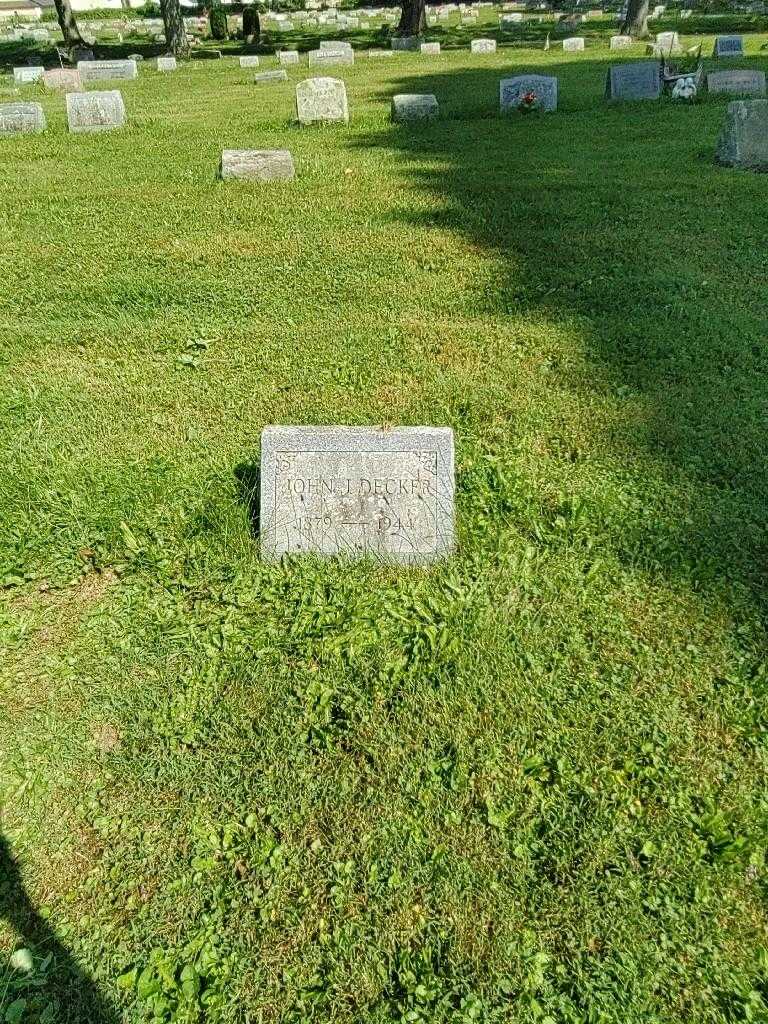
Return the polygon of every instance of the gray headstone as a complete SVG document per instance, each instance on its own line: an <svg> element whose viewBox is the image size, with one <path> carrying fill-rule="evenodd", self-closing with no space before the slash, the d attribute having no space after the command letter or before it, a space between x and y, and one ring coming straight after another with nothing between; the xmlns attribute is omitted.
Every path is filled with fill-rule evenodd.
<svg viewBox="0 0 768 1024"><path fill-rule="evenodd" d="M391 108L392 119L396 121L406 121L433 118L437 117L439 112L438 102L434 94L398 94L393 97Z"/></svg>
<svg viewBox="0 0 768 1024"><path fill-rule="evenodd" d="M41 66L24 66L13 68L14 84L30 84L38 81L43 76L45 69Z"/></svg>
<svg viewBox="0 0 768 1024"><path fill-rule="evenodd" d="M298 121L302 124L309 124L317 122L329 122L339 121L348 122L349 114L345 84L341 80L328 77L305 79L296 86L296 101Z"/></svg>
<svg viewBox="0 0 768 1024"><path fill-rule="evenodd" d="M614 50L627 48L632 46L633 41L631 36L617 35L611 37L610 42L610 49Z"/></svg>
<svg viewBox="0 0 768 1024"><path fill-rule="evenodd" d="M258 55L239 56L239 68L248 68L258 66L260 62Z"/></svg>
<svg viewBox="0 0 768 1024"><path fill-rule="evenodd" d="M46 127L46 121L42 107L39 103L29 102L15 102L13 103L0 104L0 136L24 133L39 133L44 131Z"/></svg>
<svg viewBox="0 0 768 1024"><path fill-rule="evenodd" d="M471 53L495 53L497 48L496 40L492 39L472 39L470 45Z"/></svg>
<svg viewBox="0 0 768 1024"><path fill-rule="evenodd" d="M83 88L78 70L72 69L52 69L45 72L43 76L43 82L46 88L57 91L69 92L70 91L79 91Z"/></svg>
<svg viewBox="0 0 768 1024"><path fill-rule="evenodd" d="M107 131L122 127L125 122L125 109L121 93L117 90L99 92L67 93L66 104L69 130L74 133L100 132Z"/></svg>
<svg viewBox="0 0 768 1024"><path fill-rule="evenodd" d="M391 50L368 50L368 58L386 58L395 56L395 51Z"/></svg>
<svg viewBox="0 0 768 1024"><path fill-rule="evenodd" d="M350 49L327 49L322 49L310 50L308 54L309 67L322 66L349 66L354 64L354 52Z"/></svg>
<svg viewBox="0 0 768 1024"><path fill-rule="evenodd" d="M96 81L119 79L131 80L137 78L138 74L137 63L133 60L106 60L104 61L78 61L77 68L84 83Z"/></svg>
<svg viewBox="0 0 768 1024"><path fill-rule="evenodd" d="M531 74L502 79L499 84L500 108L501 114L516 110L523 95L529 92L534 92L539 102L541 109L546 112L553 112L557 110L558 87L558 81L556 77Z"/></svg>
<svg viewBox="0 0 768 1024"><path fill-rule="evenodd" d="M157 70L161 72L177 71L177 62L175 57L171 56L165 57L157 57Z"/></svg>
<svg viewBox="0 0 768 1024"><path fill-rule="evenodd" d="M278 52L277 56L280 64L285 66L292 65L299 65L299 52L296 50L283 50Z"/></svg>
<svg viewBox="0 0 768 1024"><path fill-rule="evenodd" d="M568 52L572 52L583 51L585 48L585 41L584 37L572 37L563 39L562 44L563 51Z"/></svg>
<svg viewBox="0 0 768 1024"><path fill-rule="evenodd" d="M715 158L717 163L728 166L757 170L768 170L768 99L756 99L729 103L718 141Z"/></svg>
<svg viewBox="0 0 768 1024"><path fill-rule="evenodd" d="M735 35L716 37L713 52L713 57L737 57L744 56L743 40L741 36Z"/></svg>
<svg viewBox="0 0 768 1024"><path fill-rule="evenodd" d="M255 84L267 84L279 81L285 81L289 78L287 73L283 68L259 73L255 75L254 80Z"/></svg>
<svg viewBox="0 0 768 1024"><path fill-rule="evenodd" d="M454 547L454 459L453 432L448 428L412 427L389 429L354 427L270 427L263 430L261 442L261 557L274 560L286 554L312 553L329 556L365 557L407 564L427 563L447 555Z"/></svg>
<svg viewBox="0 0 768 1024"><path fill-rule="evenodd" d="M352 51L352 45L348 41L330 40L324 40L320 42L319 47L322 50L330 50L334 51L343 50L347 50Z"/></svg>
<svg viewBox="0 0 768 1024"><path fill-rule="evenodd" d="M421 44L420 51L422 55L440 55L440 43L436 42L426 42Z"/></svg>
<svg viewBox="0 0 768 1024"><path fill-rule="evenodd" d="M220 172L221 179L238 179L261 182L292 179L295 173L292 155L288 150L223 150L221 159Z"/></svg>
<svg viewBox="0 0 768 1024"><path fill-rule="evenodd" d="M707 76L707 88L709 93L724 93L734 95L761 97L766 96L766 76L764 72L750 69L735 69L711 72Z"/></svg>
<svg viewBox="0 0 768 1024"><path fill-rule="evenodd" d="M660 98L662 86L660 65L654 61L640 61L619 65L611 66L607 74L606 85L606 98L610 100L626 101L643 100L654 100Z"/></svg>

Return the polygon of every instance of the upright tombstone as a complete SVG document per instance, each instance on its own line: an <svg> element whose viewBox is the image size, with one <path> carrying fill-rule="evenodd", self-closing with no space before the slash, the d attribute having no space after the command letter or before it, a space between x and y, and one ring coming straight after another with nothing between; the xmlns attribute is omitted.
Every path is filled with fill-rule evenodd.
<svg viewBox="0 0 768 1024"><path fill-rule="evenodd" d="M615 35L610 38L610 49L614 50L627 48L632 46L633 40L631 36L621 35Z"/></svg>
<svg viewBox="0 0 768 1024"><path fill-rule="evenodd" d="M160 72L168 72L177 70L177 62L174 56L157 57L157 70Z"/></svg>
<svg viewBox="0 0 768 1024"><path fill-rule="evenodd" d="M489 53L495 53L497 48L496 40L492 39L472 39L470 45L470 49L472 54Z"/></svg>
<svg viewBox="0 0 768 1024"><path fill-rule="evenodd" d="M657 61L639 61L625 64L611 66L607 74L606 83L606 99L613 101L656 100L660 98L662 90L661 68Z"/></svg>
<svg viewBox="0 0 768 1024"><path fill-rule="evenodd" d="M762 71L747 69L739 70L738 69L711 72L707 73L707 91L712 94L724 93L733 95L759 98L766 96L766 74Z"/></svg>
<svg viewBox="0 0 768 1024"><path fill-rule="evenodd" d="M417 51L420 47L421 41L417 36L409 37L404 36L400 37L395 36L390 39L390 45L392 50L399 51Z"/></svg>
<svg viewBox="0 0 768 1024"><path fill-rule="evenodd" d="M295 174L294 165L291 153L286 150L224 150L221 157L220 174L222 179L236 179L260 182L292 179Z"/></svg>
<svg viewBox="0 0 768 1024"><path fill-rule="evenodd" d="M742 36L736 35L727 35L725 36L717 36L714 44L713 55L716 58L731 57L740 57L744 56L744 49Z"/></svg>
<svg viewBox="0 0 768 1024"><path fill-rule="evenodd" d="M285 81L289 78L287 73L283 68L258 73L254 77L255 84L268 84L280 81Z"/></svg>
<svg viewBox="0 0 768 1024"><path fill-rule="evenodd" d="M441 50L440 43L438 42L425 42L420 45L420 51L422 55L439 55Z"/></svg>
<svg viewBox="0 0 768 1024"><path fill-rule="evenodd" d="M334 40L324 40L320 42L319 47L322 50L328 50L333 51L346 50L351 51L353 50L352 45L348 41Z"/></svg>
<svg viewBox="0 0 768 1024"><path fill-rule="evenodd" d="M297 116L300 124L309 124L321 122L349 122L349 114L346 90L344 81L328 77L319 77L304 80L298 83L296 90L296 98Z"/></svg>
<svg viewBox="0 0 768 1024"><path fill-rule="evenodd" d="M277 53L279 63L284 66L297 65L299 64L299 54L298 50L282 50Z"/></svg>
<svg viewBox="0 0 768 1024"><path fill-rule="evenodd" d="M354 51L351 49L325 49L310 50L308 54L309 66L350 66L354 64Z"/></svg>
<svg viewBox="0 0 768 1024"><path fill-rule="evenodd" d="M0 136L34 133L42 133L46 128L46 121L42 107L39 103L29 102L0 103Z"/></svg>
<svg viewBox="0 0 768 1024"><path fill-rule="evenodd" d="M258 55L244 55L239 57L239 68L250 68L259 66L260 60Z"/></svg>
<svg viewBox="0 0 768 1024"><path fill-rule="evenodd" d="M534 93L541 109L546 112L553 112L557 111L558 89L558 79L554 76L546 76L535 74L528 74L502 79L499 84L500 110L502 114L517 110L523 96L530 92Z"/></svg>
<svg viewBox="0 0 768 1024"><path fill-rule="evenodd" d="M453 434L451 428L415 427L384 429L357 427L305 427L271 426L264 429L261 440L261 479L260 512L262 558L273 560L292 553L364 558L407 564L427 563L448 555L454 547L454 457Z"/></svg>
<svg viewBox="0 0 768 1024"><path fill-rule="evenodd" d="M585 48L585 41L584 37L572 37L563 39L562 46L564 52L574 52L583 51Z"/></svg>
<svg viewBox="0 0 768 1024"><path fill-rule="evenodd" d="M762 171L768 170L768 99L755 99L730 102L728 106L717 144L715 159L717 163L727 166Z"/></svg>
<svg viewBox="0 0 768 1024"><path fill-rule="evenodd" d="M394 121L405 121L429 119L437 117L439 112L439 106L436 97L432 94L399 94L392 97L391 116Z"/></svg>
<svg viewBox="0 0 768 1024"><path fill-rule="evenodd" d="M137 78L138 70L136 60L124 60L84 61L78 61L77 68L84 83L98 81L119 79L132 80Z"/></svg>
<svg viewBox="0 0 768 1024"><path fill-rule="evenodd" d="M82 84L79 73L76 69L62 69L52 69L44 72L43 79L43 83L46 88L53 91L65 92L82 90Z"/></svg>
<svg viewBox="0 0 768 1024"><path fill-rule="evenodd" d="M22 66L13 68L13 72L14 84L18 85L23 84L30 84L36 82L41 79L45 71L44 66Z"/></svg>
<svg viewBox="0 0 768 1024"><path fill-rule="evenodd" d="M125 124L125 109L121 93L117 90L100 92L67 93L66 104L69 131L75 133L85 133L102 132L120 128Z"/></svg>

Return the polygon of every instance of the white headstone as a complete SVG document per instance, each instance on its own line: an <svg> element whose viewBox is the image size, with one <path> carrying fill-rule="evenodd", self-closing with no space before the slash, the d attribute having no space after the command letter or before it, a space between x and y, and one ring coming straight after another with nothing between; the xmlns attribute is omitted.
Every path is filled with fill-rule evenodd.
<svg viewBox="0 0 768 1024"><path fill-rule="evenodd" d="M585 48L585 41L584 37L571 37L563 40L562 46L563 51L570 52L583 51Z"/></svg>
<svg viewBox="0 0 768 1024"><path fill-rule="evenodd" d="M245 55L239 57L239 68L247 68L259 66L260 61L258 55Z"/></svg>
<svg viewBox="0 0 768 1024"><path fill-rule="evenodd" d="M177 62L175 57L171 56L157 57L157 70L161 72L177 71Z"/></svg>
<svg viewBox="0 0 768 1024"><path fill-rule="evenodd" d="M46 127L46 121L42 107L39 103L29 102L14 102L10 103L0 104L0 136L27 133L39 133L44 131Z"/></svg>
<svg viewBox="0 0 768 1024"><path fill-rule="evenodd" d="M138 74L137 64L135 60L106 60L102 61L81 61L77 62L77 68L84 83L95 81L118 79L132 80L137 78Z"/></svg>
<svg viewBox="0 0 768 1024"><path fill-rule="evenodd" d="M492 39L473 39L470 44L471 53L495 53L497 48L496 40Z"/></svg>
<svg viewBox="0 0 768 1024"><path fill-rule="evenodd" d="M292 179L295 173L293 160L290 152L286 150L224 150L221 157L220 174L222 179L237 179L261 182Z"/></svg>
<svg viewBox="0 0 768 1024"><path fill-rule="evenodd" d="M122 127L125 122L125 109L121 93L117 90L99 92L67 93L66 105L69 130L74 133L102 132Z"/></svg>
<svg viewBox="0 0 768 1024"><path fill-rule="evenodd" d="M296 86L296 101L298 121L302 124L310 124L318 122L349 122L349 112L345 84L341 80L328 77L305 79Z"/></svg>
<svg viewBox="0 0 768 1024"><path fill-rule="evenodd" d="M45 70L43 66L24 66L13 68L14 84L30 84L36 82L42 78Z"/></svg>

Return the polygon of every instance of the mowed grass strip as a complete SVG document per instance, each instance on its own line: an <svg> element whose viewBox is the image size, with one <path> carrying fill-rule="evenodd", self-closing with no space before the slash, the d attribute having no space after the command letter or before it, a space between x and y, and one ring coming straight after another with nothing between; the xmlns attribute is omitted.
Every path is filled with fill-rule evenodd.
<svg viewBox="0 0 768 1024"><path fill-rule="evenodd" d="M0 360L0 580L0 776L3 834L17 862L0 893L2 953L30 946L34 973L1 968L0 1007L22 1022L110 1021L712 1022L759 1019L766 1011L766 659L765 650L766 406L764 177L715 168L714 145L728 98L615 107L602 101L608 43L592 37L584 55L511 47L481 58L453 49L434 59L411 54L327 72L347 81L351 125L300 130L293 122L293 87L310 69L289 67L289 82L261 87L229 57L121 84L130 123L124 131L94 138L66 133L63 98L24 86L45 108L49 132L0 145ZM261 427L271 423L450 424L457 443L459 551L445 565L414 571L309 560L262 566L252 525ZM298 167L295 182L260 187L215 180L222 148L290 148ZM558 74L561 110L551 117L499 118L498 79L527 70ZM388 101L395 92L435 92L442 117L429 125L392 126ZM754 35L743 66L766 67ZM20 909L21 882L39 919Z"/></svg>

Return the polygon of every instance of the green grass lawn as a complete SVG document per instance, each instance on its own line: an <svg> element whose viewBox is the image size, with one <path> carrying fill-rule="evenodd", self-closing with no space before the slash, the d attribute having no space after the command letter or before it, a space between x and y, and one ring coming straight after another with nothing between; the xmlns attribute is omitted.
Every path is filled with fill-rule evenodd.
<svg viewBox="0 0 768 1024"><path fill-rule="evenodd" d="M358 1022L637 1024L761 1021L768 1019L766 531L768 520L767 177L715 168L713 150L728 97L611 108L602 99L606 67L618 56L593 37L583 55L515 47L477 58L459 48L434 59L412 54L345 67L351 125L300 130L292 121L294 86L309 70L290 67L288 83L257 87L231 57L120 83L130 123L122 133L69 136L62 97L3 81L0 100L30 98L44 104L48 133L0 140L0 827L10 852L0 858L0 1019L15 1024ZM268 423L450 425L456 434L459 549L451 560L427 571L310 561L262 565L251 524L261 428ZM266 187L215 180L222 148L290 148L297 179ZM525 69L555 73L561 85L557 115L499 118L499 78ZM413 128L389 123L389 99L395 92L435 92L441 120ZM767 67L761 37L750 36L744 66ZM18 947L32 949L32 973L9 965Z"/></svg>

